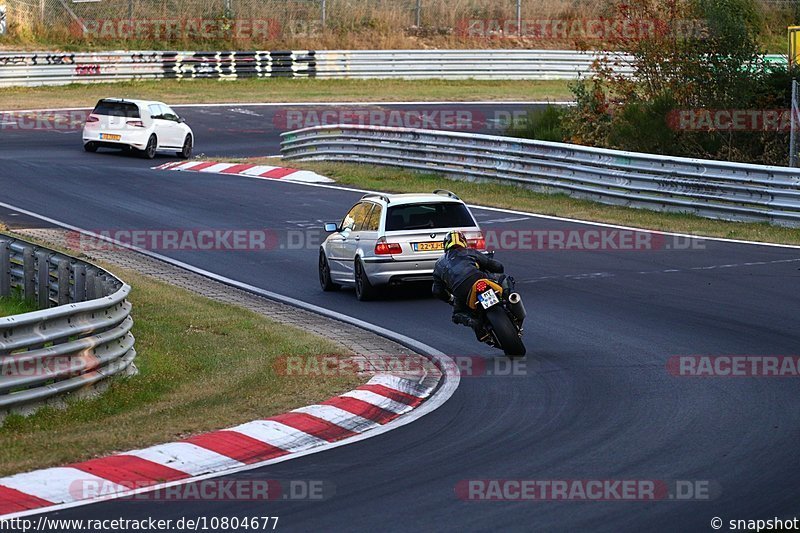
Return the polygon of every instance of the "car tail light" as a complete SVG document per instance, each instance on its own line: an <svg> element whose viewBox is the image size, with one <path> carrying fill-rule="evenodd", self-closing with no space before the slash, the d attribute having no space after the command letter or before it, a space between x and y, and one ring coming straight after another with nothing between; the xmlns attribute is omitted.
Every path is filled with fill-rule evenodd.
<svg viewBox="0 0 800 533"><path fill-rule="evenodd" d="M475 286L476 292L481 293L485 292L488 288L488 284L483 280L481 280L477 282Z"/></svg>
<svg viewBox="0 0 800 533"><path fill-rule="evenodd" d="M87 117L86 122L86 123L90 123L99 122L99 118L94 116L91 116L91 115Z"/></svg>
<svg viewBox="0 0 800 533"><path fill-rule="evenodd" d="M144 128L144 123L140 120L130 120L125 123L129 126L140 127Z"/></svg>
<svg viewBox="0 0 800 533"><path fill-rule="evenodd" d="M402 249L400 243L388 243L383 240L379 240L376 244L375 249L375 254L379 255L402 254Z"/></svg>
<svg viewBox="0 0 800 533"><path fill-rule="evenodd" d="M467 243L469 248L480 250L486 250L486 244L484 236L482 232L478 232L465 235L467 238Z"/></svg>

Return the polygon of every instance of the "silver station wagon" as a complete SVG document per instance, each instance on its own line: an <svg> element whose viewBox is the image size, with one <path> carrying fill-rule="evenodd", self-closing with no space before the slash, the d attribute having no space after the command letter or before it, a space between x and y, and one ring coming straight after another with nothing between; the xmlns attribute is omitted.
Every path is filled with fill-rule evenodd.
<svg viewBox="0 0 800 533"><path fill-rule="evenodd" d="M471 248L485 250L484 236L467 206L453 193L445 190L437 190L430 194L367 194L349 210L340 223L325 223L325 231L331 233L321 245L319 256L319 279L323 291L335 290L343 286L354 286L357 298L361 300L375 299L383 287L410 282L431 281L434 265L443 252L443 239L450 230L463 231Z"/></svg>

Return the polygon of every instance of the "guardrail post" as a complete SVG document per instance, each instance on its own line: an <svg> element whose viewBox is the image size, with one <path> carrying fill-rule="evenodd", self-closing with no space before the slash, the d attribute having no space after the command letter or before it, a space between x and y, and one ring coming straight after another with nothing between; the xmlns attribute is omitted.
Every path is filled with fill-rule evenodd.
<svg viewBox="0 0 800 533"><path fill-rule="evenodd" d="M57 265L57 280L58 284L57 299L58 305L63 305L69 303L70 298L70 269L68 260L61 258Z"/></svg>
<svg viewBox="0 0 800 533"><path fill-rule="evenodd" d="M86 272L86 281L85 296L86 300L91 300L96 298L99 296L95 293L96 285L95 280L97 276L96 272L93 268L89 268Z"/></svg>
<svg viewBox="0 0 800 533"><path fill-rule="evenodd" d="M101 275L99 275L94 278L94 283L95 287L94 288L95 298L101 298L106 295L105 284L105 278Z"/></svg>
<svg viewBox="0 0 800 533"><path fill-rule="evenodd" d="M25 299L29 301L34 301L36 294L35 260L33 249L34 248L26 246L23 250L23 283L24 287L23 294Z"/></svg>
<svg viewBox="0 0 800 533"><path fill-rule="evenodd" d="M0 297L9 296L10 294L11 277L10 266L10 253L9 242L5 240L0 240Z"/></svg>
<svg viewBox="0 0 800 533"><path fill-rule="evenodd" d="M36 253L37 281L37 305L39 309L44 309L49 308L49 264L47 251L39 250Z"/></svg>
<svg viewBox="0 0 800 533"><path fill-rule="evenodd" d="M73 292L73 301L76 303L81 302L86 300L86 267L82 264L74 264L72 268L74 281Z"/></svg>

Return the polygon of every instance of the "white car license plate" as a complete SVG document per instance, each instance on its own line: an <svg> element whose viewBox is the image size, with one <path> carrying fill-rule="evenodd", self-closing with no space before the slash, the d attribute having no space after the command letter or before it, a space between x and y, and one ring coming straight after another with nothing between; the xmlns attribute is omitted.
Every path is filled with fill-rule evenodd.
<svg viewBox="0 0 800 533"><path fill-rule="evenodd" d="M497 296L494 290L490 289L478 295L480 302L484 309L487 309L499 303Z"/></svg>

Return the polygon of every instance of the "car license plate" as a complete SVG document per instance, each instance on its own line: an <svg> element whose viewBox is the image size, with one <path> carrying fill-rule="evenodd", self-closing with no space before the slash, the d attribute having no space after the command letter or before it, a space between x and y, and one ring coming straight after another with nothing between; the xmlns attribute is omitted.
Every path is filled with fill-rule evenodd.
<svg viewBox="0 0 800 533"><path fill-rule="evenodd" d="M121 139L121 135L117 134L113 134L101 133L100 138L104 140L118 141Z"/></svg>
<svg viewBox="0 0 800 533"><path fill-rule="evenodd" d="M443 250L443 241L431 241L433 242L428 242L412 243L414 251L439 251Z"/></svg>
<svg viewBox="0 0 800 533"><path fill-rule="evenodd" d="M484 309L487 309L499 303L499 301L495 292L492 288L479 295L479 299Z"/></svg>

